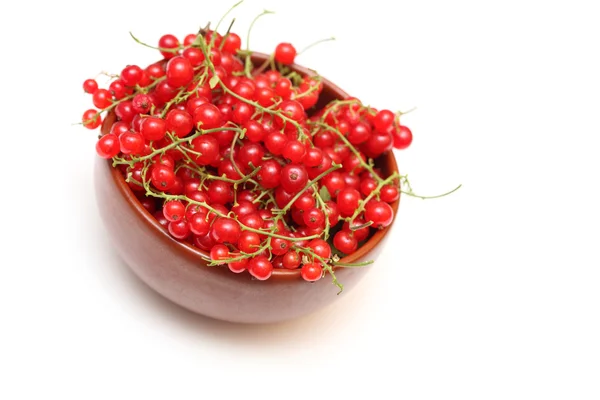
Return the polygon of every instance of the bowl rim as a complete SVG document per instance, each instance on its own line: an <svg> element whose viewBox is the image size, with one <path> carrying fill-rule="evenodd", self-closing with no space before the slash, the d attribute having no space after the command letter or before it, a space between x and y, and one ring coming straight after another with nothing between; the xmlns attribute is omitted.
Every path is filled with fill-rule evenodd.
<svg viewBox="0 0 600 400"><path fill-rule="evenodd" d="M141 203L118 169L112 166L112 160L108 159L104 164L110 171L112 179L121 194L138 216L144 220L149 227L153 229L166 240L192 256L198 258L198 267L209 268L227 268L227 265L209 266L210 259L209 252L200 249L187 242L176 240L168 232ZM384 228L376 231L366 242L353 253L342 258L337 262L349 264L357 262L371 252L384 238L388 234L396 219L401 195L397 200L390 204L393 210L393 219L391 224ZM270 280L286 280L300 278L300 268L292 270L283 268L274 268ZM391 150L381 156L379 160L386 165L390 172L398 172L398 166L392 149ZM346 92L327 79L322 77L323 88L328 88L337 98L346 99L350 97ZM292 64L287 67L305 76L315 75L315 71L297 64ZM252 51L251 59L261 62L269 58L267 54ZM113 112L104 119L101 129L104 135L110 120L111 126L115 117ZM333 266L333 271L346 267L340 266Z"/></svg>

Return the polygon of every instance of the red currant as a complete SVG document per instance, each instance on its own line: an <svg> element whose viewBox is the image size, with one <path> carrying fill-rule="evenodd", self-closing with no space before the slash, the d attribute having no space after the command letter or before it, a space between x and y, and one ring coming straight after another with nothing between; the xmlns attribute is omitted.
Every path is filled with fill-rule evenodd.
<svg viewBox="0 0 600 400"><path fill-rule="evenodd" d="M293 63L297 53L295 48L289 43L279 43L276 47L274 55L275 61L285 65L288 65Z"/></svg>

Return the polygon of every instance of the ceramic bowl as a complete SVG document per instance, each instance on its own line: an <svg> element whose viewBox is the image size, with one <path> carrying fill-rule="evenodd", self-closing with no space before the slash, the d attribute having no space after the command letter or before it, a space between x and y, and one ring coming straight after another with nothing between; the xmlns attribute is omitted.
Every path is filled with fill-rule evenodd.
<svg viewBox="0 0 600 400"><path fill-rule="evenodd" d="M208 266L208 253L190 245L173 239L168 233L140 203L118 170L110 166L112 162L98 158L95 168L95 187L97 202L101 217L116 249L125 262L142 281L166 298L193 312L221 320L240 323L270 323L293 319L320 309L343 297L372 269L387 267L376 262L366 267L354 268L336 267L335 272L344 289L340 296L329 275L314 283L308 283L301 278L299 270L276 269L267 281L254 280L247 272L235 274L225 266ZM388 228L378 231L355 253L342 259L346 264L378 259L393 223ZM323 90L317 108L334 99L344 99L350 96L328 80L323 80ZM378 159L378 165L386 175L398 170L393 152L389 152ZM302 75L313 74L309 69L292 64L291 68ZM262 63L268 57L263 54L253 54L254 65ZM105 133L112 123L110 115L102 126ZM399 202L391 204L396 216Z"/></svg>

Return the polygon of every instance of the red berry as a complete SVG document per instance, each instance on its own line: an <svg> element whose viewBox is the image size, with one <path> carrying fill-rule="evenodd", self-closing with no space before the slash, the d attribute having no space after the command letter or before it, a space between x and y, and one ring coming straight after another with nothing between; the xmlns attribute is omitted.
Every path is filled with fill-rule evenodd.
<svg viewBox="0 0 600 400"><path fill-rule="evenodd" d="M394 202L394 201L398 200L400 192L396 186L389 185L385 185L381 188L380 195L380 199L385 202L390 203Z"/></svg>
<svg viewBox="0 0 600 400"><path fill-rule="evenodd" d="M117 136L113 134L109 134L101 137L98 141L96 145L96 150L98 155L103 158L108 159L114 157L119 154L120 148L119 141Z"/></svg>
<svg viewBox="0 0 600 400"><path fill-rule="evenodd" d="M290 140L285 144L282 155L292 163L300 163L305 156L306 152L306 147L300 141L296 140Z"/></svg>
<svg viewBox="0 0 600 400"><path fill-rule="evenodd" d="M185 207L182 202L177 200L172 200L174 201L169 201L164 204L163 209L163 213L166 219L171 222L182 220L185 214Z"/></svg>
<svg viewBox="0 0 600 400"><path fill-rule="evenodd" d="M305 211L315 206L316 202L316 201L312 194L306 191L293 203L293 206L297 209Z"/></svg>
<svg viewBox="0 0 600 400"><path fill-rule="evenodd" d="M175 174L173 170L168 167L161 165L157 165L152 168L151 178L151 182L154 187L160 191L166 191L170 189L175 183Z"/></svg>
<svg viewBox="0 0 600 400"><path fill-rule="evenodd" d="M253 120L249 120L243 125L246 130L246 137L252 142L259 142L263 140L266 132L264 130L261 124Z"/></svg>
<svg viewBox="0 0 600 400"><path fill-rule="evenodd" d="M281 155L283 151L288 140L287 136L280 132L272 132L274 133L269 133L266 137L264 141L266 147L272 154L277 155Z"/></svg>
<svg viewBox="0 0 600 400"><path fill-rule="evenodd" d="M168 84L173 87L178 88L183 86L187 86L192 81L194 76L194 72L193 67L189 59L182 56L178 56L171 58L167 64L166 71L166 79Z"/></svg>
<svg viewBox="0 0 600 400"><path fill-rule="evenodd" d="M393 123L395 118L394 113L389 110L380 110L373 119L373 123L376 129L381 132L385 132L391 127Z"/></svg>
<svg viewBox="0 0 600 400"><path fill-rule="evenodd" d="M314 147L316 148L308 148L305 155L303 159L303 162L306 167L316 167L321 164L321 163L323 159L323 155L322 151L318 148Z"/></svg>
<svg viewBox="0 0 600 400"><path fill-rule="evenodd" d="M325 214L327 215L330 225L331 226L335 226L338 222L339 217L339 213L338 208L336 203L330 200L325 203L325 207L326 211Z"/></svg>
<svg viewBox="0 0 600 400"><path fill-rule="evenodd" d="M149 141L154 141L159 140L165 137L166 131L166 123L163 119L156 117L149 117L143 119L141 123L141 127L140 132L145 139Z"/></svg>
<svg viewBox="0 0 600 400"><path fill-rule="evenodd" d="M257 179L263 188L268 189L274 188L280 185L281 177L281 166L277 161L273 160L267 160L262 163L262 166L257 175Z"/></svg>
<svg viewBox="0 0 600 400"><path fill-rule="evenodd" d="M106 108L110 106L112 102L112 98L111 94L108 90L104 89L97 89L93 94L92 98L94 106L100 109L102 109Z"/></svg>
<svg viewBox="0 0 600 400"><path fill-rule="evenodd" d="M249 231L243 231L240 235L238 242L238 247L240 251L250 254L255 253L259 249L261 242L260 236L257 233Z"/></svg>
<svg viewBox="0 0 600 400"><path fill-rule="evenodd" d="M223 264L224 263L219 261L224 260L225 260L229 258L229 250L226 245L219 244L215 244L210 251L210 259L219 264Z"/></svg>
<svg viewBox="0 0 600 400"><path fill-rule="evenodd" d="M229 263L228 266L230 270L231 271L235 273L241 273L246 270L247 267L249 262L247 258L244 258L238 261L234 261Z"/></svg>
<svg viewBox="0 0 600 400"><path fill-rule="evenodd" d="M125 86L133 87L137 85L140 81L142 77L142 70L139 66L135 65L129 65L122 70L120 77L121 80Z"/></svg>
<svg viewBox="0 0 600 400"><path fill-rule="evenodd" d="M303 220L306 226L310 228L318 228L324 226L325 222L325 216L323 212L319 209L314 207L304 211Z"/></svg>
<svg viewBox="0 0 600 400"><path fill-rule="evenodd" d="M135 95L132 101L132 105L133 109L136 113L147 114L149 113L153 104L152 97L146 94L141 93L136 95Z"/></svg>
<svg viewBox="0 0 600 400"><path fill-rule="evenodd" d="M341 230L334 235L333 243L336 249L345 254L351 254L357 250L358 244L357 240L351 232L347 230Z"/></svg>
<svg viewBox="0 0 600 400"><path fill-rule="evenodd" d="M331 256L331 249L329 244L325 241L321 239L313 239L312 241L308 243L308 247L318 256L326 260L330 258Z"/></svg>
<svg viewBox="0 0 600 400"><path fill-rule="evenodd" d="M356 145L364 142L368 140L371 134L371 128L365 123L360 122L354 126L350 131L348 135L348 140L351 144Z"/></svg>
<svg viewBox="0 0 600 400"><path fill-rule="evenodd" d="M165 51L161 50L161 53L165 59L169 59L175 57L177 53L167 50L177 49L179 46L179 41L175 36L170 34L166 34L159 39L158 46L161 49L165 49Z"/></svg>
<svg viewBox="0 0 600 400"><path fill-rule="evenodd" d="M364 241L369 236L370 230L368 226L357 229L352 230L349 223L345 222L342 227L343 230L352 231L355 238L358 242ZM364 225L366 222L362 218L358 217L352 223L352 227L355 228Z"/></svg>
<svg viewBox="0 0 600 400"><path fill-rule="evenodd" d="M193 119L194 125L199 127L204 130L216 128L221 126L223 122L223 117L221 111L214 105L210 103L205 103L196 108Z"/></svg>
<svg viewBox="0 0 600 400"><path fill-rule="evenodd" d="M202 63L205 59L204 55L200 49L192 47L188 47L182 53L183 57L187 59L192 67L196 67L202 64Z"/></svg>
<svg viewBox="0 0 600 400"><path fill-rule="evenodd" d="M262 158L264 157L265 153L264 148L260 144L252 143L247 143L239 149L238 157L239 161L239 165L245 168L255 168L261 165L263 162Z"/></svg>
<svg viewBox="0 0 600 400"><path fill-rule="evenodd" d="M217 139L210 135L202 135L190 141L194 152L200 153L202 155L195 155L195 162L201 165L207 165L211 164L217 160L219 156L219 145Z"/></svg>
<svg viewBox="0 0 600 400"><path fill-rule="evenodd" d="M251 275L255 278L259 280L264 280L268 279L271 275L273 270L273 266L271 262L264 256L257 256L249 261L248 265L248 269Z"/></svg>
<svg viewBox="0 0 600 400"><path fill-rule="evenodd" d="M176 135L177 137L182 138L186 136L190 133L193 128L193 120L191 116L188 112L176 109L175 109L168 112L165 119L166 125L166 130Z"/></svg>
<svg viewBox="0 0 600 400"><path fill-rule="evenodd" d="M216 242L221 243L230 243L235 245L238 241L241 233L241 229L238 222L233 219L227 218L217 217L213 223L210 231L212 235Z"/></svg>
<svg viewBox="0 0 600 400"><path fill-rule="evenodd" d="M169 223L168 228L170 234L175 238L179 240L184 240L189 236L190 232L190 228L188 223L185 220L181 219L180 220Z"/></svg>
<svg viewBox="0 0 600 400"><path fill-rule="evenodd" d="M287 240L279 238L272 238L271 241L271 250L272 254L277 255L282 255L288 252L288 251L290 247L290 242Z"/></svg>
<svg viewBox="0 0 600 400"><path fill-rule="evenodd" d="M132 122L136 114L133 108L132 101L121 101L115 108L115 113L119 120L128 124Z"/></svg>
<svg viewBox="0 0 600 400"><path fill-rule="evenodd" d="M283 255L282 262L283 267L289 269L295 269L300 265L301 259L301 258L298 252L291 250L289 251Z"/></svg>
<svg viewBox="0 0 600 400"><path fill-rule="evenodd" d="M232 32L230 32L225 36L225 41L222 45L222 51L227 52L235 54L241 47L241 41L240 37L236 34Z"/></svg>
<svg viewBox="0 0 600 400"><path fill-rule="evenodd" d="M373 226L377 228L385 227L391 224L394 215L393 210L390 205L382 201L370 201L365 208L365 216L366 220L373 222Z"/></svg>
<svg viewBox="0 0 600 400"><path fill-rule="evenodd" d="M109 85L109 91L112 96L113 97L117 100L119 100L126 96L126 90L125 86L121 80L118 79L114 81Z"/></svg>
<svg viewBox="0 0 600 400"><path fill-rule="evenodd" d="M145 143L143 137L139 133L131 132L126 132L119 136L120 150L123 154L137 155L141 155L144 150Z"/></svg>
<svg viewBox="0 0 600 400"><path fill-rule="evenodd" d="M408 147L412 142L412 138L413 138L411 130L407 126L400 125L397 130L393 130L393 136L394 148L399 149L404 149Z"/></svg>
<svg viewBox="0 0 600 400"><path fill-rule="evenodd" d="M314 263L304 264L301 269L301 275L303 279L309 282L313 282L322 278L323 272L322 266L318 263Z"/></svg>
<svg viewBox="0 0 600 400"><path fill-rule="evenodd" d="M208 187L208 193L211 204L212 203L224 205L233 201L233 190L231 185L227 182L219 180L213 180Z"/></svg>
<svg viewBox="0 0 600 400"><path fill-rule="evenodd" d="M198 212L194 214L188 219L189 223L191 232L197 235L203 236L207 234L210 230L210 226L206 218L206 213Z"/></svg>
<svg viewBox="0 0 600 400"><path fill-rule="evenodd" d="M86 79L83 84L83 88L86 93L92 94L98 89L98 85L96 81L93 79Z"/></svg>
<svg viewBox="0 0 600 400"><path fill-rule="evenodd" d="M280 63L285 65L292 64L294 60L297 53L295 48L289 43L279 43L276 47L274 57L276 61Z"/></svg>
<svg viewBox="0 0 600 400"><path fill-rule="evenodd" d="M300 191L307 184L308 180L308 175L306 170L303 165L288 164L281 171L281 185L287 192L292 193L296 193Z"/></svg>
<svg viewBox="0 0 600 400"><path fill-rule="evenodd" d="M337 199L337 203L338 209L340 213L343 217L347 217L352 215L358 207L361 196L359 192L354 189L346 188L339 192Z"/></svg>
<svg viewBox="0 0 600 400"><path fill-rule="evenodd" d="M89 129L95 129L101 125L102 121L102 119L100 115L97 111L93 109L88 109L90 110L85 111L82 117L82 122L85 127Z"/></svg>

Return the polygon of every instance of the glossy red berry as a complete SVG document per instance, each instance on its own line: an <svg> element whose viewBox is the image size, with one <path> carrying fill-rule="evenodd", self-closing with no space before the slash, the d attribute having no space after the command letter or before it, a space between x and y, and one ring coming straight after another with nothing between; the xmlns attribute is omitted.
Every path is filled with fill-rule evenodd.
<svg viewBox="0 0 600 400"><path fill-rule="evenodd" d="M225 263L221 260L225 260L229 258L230 254L229 250L226 245L220 244L215 244L210 251L210 259L218 264L222 264Z"/></svg>
<svg viewBox="0 0 600 400"><path fill-rule="evenodd" d="M295 48L289 43L279 43L276 47L274 55L275 60L280 63L286 65L293 64L294 60L297 53Z"/></svg>
<svg viewBox="0 0 600 400"><path fill-rule="evenodd" d="M175 174L173 170L168 167L161 165L157 165L152 168L151 178L150 180L153 186L160 191L166 191L170 189L175 183Z"/></svg>
<svg viewBox="0 0 600 400"><path fill-rule="evenodd" d="M85 127L89 129L95 129L101 125L102 121L102 119L100 115L97 111L98 110L90 109L86 111L85 111L82 117L82 122Z"/></svg>
<svg viewBox="0 0 600 400"><path fill-rule="evenodd" d="M395 117L394 113L389 110L380 110L373 119L373 123L376 129L381 132L385 132L389 130L392 125L394 121Z"/></svg>
<svg viewBox="0 0 600 400"><path fill-rule="evenodd" d="M166 79L168 84L173 87L178 88L183 86L187 86L192 80L194 76L194 72L193 67L189 59L182 56L176 56L171 58L167 64L166 71Z"/></svg>
<svg viewBox="0 0 600 400"><path fill-rule="evenodd" d="M169 233L175 238L179 240L184 240L189 236L190 232L190 228L188 222L183 219L169 223L168 228Z"/></svg>
<svg viewBox="0 0 600 400"><path fill-rule="evenodd" d="M98 88L98 86L97 82L93 79L88 79L84 81L83 86L84 91L89 94L93 94Z"/></svg>
<svg viewBox="0 0 600 400"><path fill-rule="evenodd" d="M393 210L390 205L382 201L370 201L365 207L365 220L373 222L373 227L377 228L381 228L386 227L391 224L394 215Z"/></svg>
<svg viewBox="0 0 600 400"><path fill-rule="evenodd" d="M333 243L336 249L345 254L351 254L357 250L358 244L357 240L351 232L347 230L341 230L334 235Z"/></svg>
<svg viewBox="0 0 600 400"><path fill-rule="evenodd" d="M393 131L393 136L394 148L399 149L405 149L411 145L413 136L411 130L405 126L401 125Z"/></svg>
<svg viewBox="0 0 600 400"><path fill-rule="evenodd" d="M329 244L325 241L321 239L314 239L308 243L308 247L318 256L325 260L329 259L331 256L331 249Z"/></svg>
<svg viewBox="0 0 600 400"><path fill-rule="evenodd" d="M112 96L111 94L108 90L104 89L98 89L93 93L92 98L94 106L100 109L102 109L106 108L110 106L112 102Z"/></svg>
<svg viewBox="0 0 600 400"><path fill-rule="evenodd" d="M185 207L182 202L177 200L173 200L165 203L163 207L163 213L166 219L170 222L177 221L183 219L185 212Z"/></svg>
<svg viewBox="0 0 600 400"><path fill-rule="evenodd" d="M358 207L361 196L359 192L354 189L346 188L339 192L337 199L337 203L338 209L341 215L345 217L351 216L355 211Z"/></svg>
<svg viewBox="0 0 600 400"><path fill-rule="evenodd" d="M323 274L323 270L322 266L318 263L314 262L315 263L304 264L301 269L301 275L304 280L311 282L317 281L321 278Z"/></svg>
<svg viewBox="0 0 600 400"><path fill-rule="evenodd" d="M144 138L149 141L154 141L159 140L165 137L166 131L166 122L162 118L156 117L147 117L142 120L140 132Z"/></svg>
<svg viewBox="0 0 600 400"><path fill-rule="evenodd" d="M117 136L113 134L109 134L101 137L98 141L96 145L96 151L99 156L103 158L108 159L114 157L119 154L120 148L119 142Z"/></svg>
<svg viewBox="0 0 600 400"><path fill-rule="evenodd" d="M251 259L248 264L247 268L251 275L255 278L259 280L264 280L268 279L271 275L273 270L273 266L271 262L264 256L258 256Z"/></svg>
<svg viewBox="0 0 600 400"><path fill-rule="evenodd" d="M314 207L304 211L303 220L306 226L310 228L318 228L324 226L325 222L325 216L323 212L319 209Z"/></svg>
<svg viewBox="0 0 600 400"><path fill-rule="evenodd" d="M164 58L168 59L172 58L176 56L176 52L172 51L179 47L179 41L175 36L170 34L166 34L159 39L158 46L161 49L165 49L160 51Z"/></svg>
<svg viewBox="0 0 600 400"><path fill-rule="evenodd" d="M308 181L308 175L304 165L288 164L281 171L281 185L287 192L292 193L296 193L304 188Z"/></svg>
<svg viewBox="0 0 600 400"><path fill-rule="evenodd" d="M241 229L238 222L233 219L229 218L217 217L213 223L210 231L212 235L216 242L221 243L226 243L237 244L239 238L241 233Z"/></svg>

